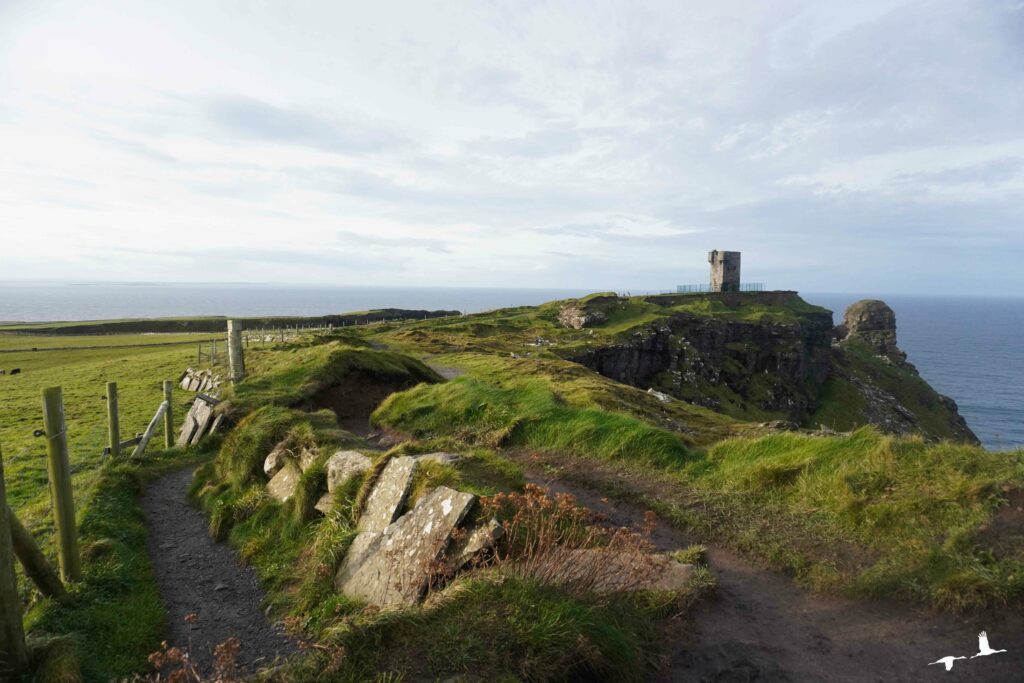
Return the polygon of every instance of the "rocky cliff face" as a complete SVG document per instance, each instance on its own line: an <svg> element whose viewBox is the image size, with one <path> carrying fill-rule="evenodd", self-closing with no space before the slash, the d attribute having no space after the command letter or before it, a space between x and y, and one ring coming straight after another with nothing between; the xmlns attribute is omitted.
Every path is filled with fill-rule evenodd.
<svg viewBox="0 0 1024 683"><path fill-rule="evenodd" d="M861 301L849 308L840 329L833 328L831 312L806 305L794 292L771 292L752 297L741 294L723 298L726 307L707 314L679 311L639 326L605 342L569 352L568 357L612 379L644 389L651 389L746 420L786 420L808 428L824 427L844 431L870 423L886 433L921 433L928 437L977 442L952 400L938 394L919 375L896 344L895 313L881 301ZM673 299L651 297L661 305L672 305ZM751 303L759 303L764 313L750 312ZM576 320L586 312L577 310Z"/></svg>
<svg viewBox="0 0 1024 683"><path fill-rule="evenodd" d="M977 438L958 411L956 403L950 398L936 392L920 375L897 344L895 312L881 300L862 300L850 306L844 314L844 323L837 330L838 341L832 351L833 371L823 399L811 421L836 429L850 429L863 424L872 424L885 433L901 434L922 433L925 437L979 443Z"/></svg>
<svg viewBox="0 0 1024 683"><path fill-rule="evenodd" d="M790 316L782 320L767 316L756 320L736 319L728 315L712 316L681 312L670 315L625 335L615 343L575 353L571 358L612 379L641 388L654 388L677 398L737 416L802 421L815 406L818 388L827 380L830 370L830 348L833 327L830 313L823 311Z"/></svg>

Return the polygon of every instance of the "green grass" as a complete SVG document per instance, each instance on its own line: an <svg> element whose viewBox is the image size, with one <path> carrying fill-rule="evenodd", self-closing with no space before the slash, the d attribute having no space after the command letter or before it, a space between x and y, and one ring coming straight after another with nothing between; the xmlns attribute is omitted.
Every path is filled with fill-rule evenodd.
<svg viewBox="0 0 1024 683"><path fill-rule="evenodd" d="M373 415L374 422L420 438L432 438L449 435L473 445L492 447L508 447L519 446L586 457L596 457L649 463L660 466L679 465L692 457L692 452L679 436L651 426L633 417L592 408L569 405L540 380L524 380L504 389L475 379L462 377L443 384L425 385L390 396Z"/></svg>
<svg viewBox="0 0 1024 683"><path fill-rule="evenodd" d="M176 380L185 367L195 363L191 347L134 348L13 354L3 356L10 366L21 368L22 374L0 376L0 444L3 448L9 501L14 510L47 550L51 547L52 528L46 470L44 441L33 436L33 431L42 427L41 389L50 386L62 385L76 507L87 508L97 484L102 451L107 442L105 387L107 381L118 382L122 439L144 430L163 397L161 383L163 379ZM191 401L187 392L175 390L174 406L175 424L180 425Z"/></svg>
<svg viewBox="0 0 1024 683"><path fill-rule="evenodd" d="M730 439L710 449L706 463L692 468L695 485L709 492L750 496L761 508L779 508L809 517L838 531L840 536L862 549L849 591L881 598L897 596L951 610L1006 604L1020 604L1024 595L1024 545L986 540L985 532L1007 502L1007 494L1024 489L1024 452L992 453L978 447L948 443L928 444L919 439L884 436L867 427L848 435L828 438L784 433L756 439Z"/></svg>
<svg viewBox="0 0 1024 683"><path fill-rule="evenodd" d="M89 347L163 345L196 343L214 338L210 333L148 334L118 334L87 336L76 336L70 339L65 336L46 335L21 333L17 334L0 332L0 368L7 368L11 366L12 352L25 351L53 352L71 347L78 349Z"/></svg>
<svg viewBox="0 0 1024 683"><path fill-rule="evenodd" d="M195 317L171 317L165 318L29 323L12 323L0 324L0 332L25 333L52 335L93 335L147 333L225 332L227 316L200 316ZM433 311L394 309L389 308L322 316L272 316L266 317L232 318L242 324L245 329L263 328L268 329L333 325L337 327L363 325L368 323L420 319L431 317L458 315L456 311Z"/></svg>
<svg viewBox="0 0 1024 683"><path fill-rule="evenodd" d="M868 406L865 398L849 378L856 378L867 384L873 385L892 395L900 404L912 412L923 433L937 439L957 439L961 437L952 427L952 413L932 387L916 373L879 357L865 344L857 340L848 340L839 347L842 360L841 370L825 386L818 410L808 421L811 425L823 425L837 431L850 431L865 423Z"/></svg>
<svg viewBox="0 0 1024 683"><path fill-rule="evenodd" d="M659 638L653 617L667 612L669 605L646 595L623 596L609 603L569 596L557 588L533 581L494 572L478 572L460 580L430 607L391 615L352 615L333 635L331 645L346 654L330 664L328 656L316 657L293 670L291 680L308 680L315 676L338 681L378 680L386 671L399 680L434 680L460 674L501 681L641 681L659 652L655 644Z"/></svg>

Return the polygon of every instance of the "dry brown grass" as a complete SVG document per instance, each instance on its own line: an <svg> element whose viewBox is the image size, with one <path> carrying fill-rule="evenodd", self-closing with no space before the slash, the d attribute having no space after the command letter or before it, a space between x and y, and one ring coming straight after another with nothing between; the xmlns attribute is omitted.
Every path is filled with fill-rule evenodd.
<svg viewBox="0 0 1024 683"><path fill-rule="evenodd" d="M550 496L544 488L529 484L522 493L502 493L482 499L483 511L503 520L504 538L491 560L494 565L513 575L563 587L573 595L600 595L637 590L650 583L660 569L649 538L655 522L652 514L646 517L643 526L637 529L607 527L595 513L579 505L571 495L559 493Z"/></svg>

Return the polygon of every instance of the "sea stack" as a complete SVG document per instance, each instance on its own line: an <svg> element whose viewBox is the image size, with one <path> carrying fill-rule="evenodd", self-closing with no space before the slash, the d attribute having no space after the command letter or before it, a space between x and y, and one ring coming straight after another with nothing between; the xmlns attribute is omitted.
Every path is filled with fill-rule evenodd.
<svg viewBox="0 0 1024 683"><path fill-rule="evenodd" d="M858 339L870 346L878 355L886 357L900 365L906 364L906 354L897 346L896 323L895 311L884 302L879 300L866 299L854 303L845 310L841 338L848 338Z"/></svg>

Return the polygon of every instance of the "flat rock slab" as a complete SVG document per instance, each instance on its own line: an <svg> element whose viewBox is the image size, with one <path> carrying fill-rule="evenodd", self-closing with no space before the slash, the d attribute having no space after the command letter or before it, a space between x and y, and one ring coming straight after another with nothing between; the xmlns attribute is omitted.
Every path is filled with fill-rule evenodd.
<svg viewBox="0 0 1024 683"><path fill-rule="evenodd" d="M234 550L224 544L217 543L209 536L207 520L187 499L187 490L192 480L192 466L160 477L145 488L140 500L148 533L146 543L160 595L167 609L165 638L171 646L185 648L191 643L191 651L202 672L208 676L212 674L212 648L230 637L237 637L241 645L238 662L246 674L298 650L281 625L269 623L264 614L263 596L255 569L242 564ZM183 618L193 612L198 614L198 623L191 627Z"/></svg>
<svg viewBox="0 0 1024 683"><path fill-rule="evenodd" d="M414 605L421 599L438 567L453 533L477 498L473 495L442 486L435 489L414 509L380 532L366 531L356 537L335 578L335 587L348 595L360 598L380 607L396 607Z"/></svg>
<svg viewBox="0 0 1024 683"><path fill-rule="evenodd" d="M213 407L204 401L197 399L196 402L197 406L194 414L194 418L196 423L196 429L189 442L189 445L197 445L202 438L206 433L213 419Z"/></svg>
<svg viewBox="0 0 1024 683"><path fill-rule="evenodd" d="M283 466L274 476L267 485L268 493L274 498L280 502L285 502L295 495L302 473L297 464L292 460L288 458Z"/></svg>
<svg viewBox="0 0 1024 683"><path fill-rule="evenodd" d="M176 442L176 446L187 446L193 438L198 426L196 418L196 412L198 409L198 400L191 407L183 422L180 434Z"/></svg>
<svg viewBox="0 0 1024 683"><path fill-rule="evenodd" d="M373 460L357 451L349 450L335 452L327 461L326 470L328 492L332 493L355 476L370 469Z"/></svg>
<svg viewBox="0 0 1024 683"><path fill-rule="evenodd" d="M378 478L368 498L358 524L358 531L382 531L398 518L408 496L417 464L415 458L408 456L393 457L385 466Z"/></svg>

